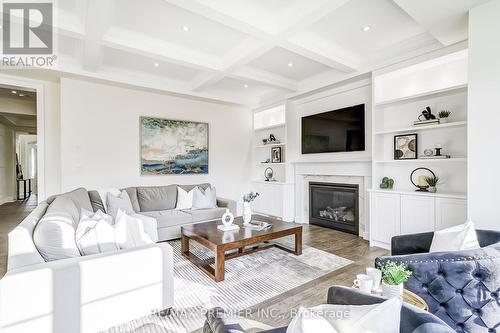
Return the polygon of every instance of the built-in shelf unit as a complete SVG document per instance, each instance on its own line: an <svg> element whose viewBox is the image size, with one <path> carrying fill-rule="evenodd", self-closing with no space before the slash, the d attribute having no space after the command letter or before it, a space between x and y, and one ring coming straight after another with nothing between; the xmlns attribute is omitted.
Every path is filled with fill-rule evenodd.
<svg viewBox="0 0 500 333"><path fill-rule="evenodd" d="M372 189L370 193L370 240L372 245L389 248L391 237L399 234L429 231L464 222L466 217L467 165L467 49L457 52L392 70L388 69L373 73L372 136ZM431 169L441 180L436 194L425 192L415 192L415 188L410 180L410 174L416 167L425 167ZM399 160L394 159L394 136L407 134L417 134L417 159ZM441 110L451 110L451 115L446 123L420 126L414 126L413 123L428 105L436 117ZM442 146L441 154L452 156L447 159L423 159L425 149L434 149L438 145ZM389 177L395 180L394 190L380 190L379 185L383 177ZM453 214L441 211L450 208L455 210Z"/></svg>
<svg viewBox="0 0 500 333"><path fill-rule="evenodd" d="M290 171L293 167L287 158L287 146L286 109L286 105L280 105L267 109L254 112L254 124L253 155L255 164L251 186L252 191L256 191L260 194L252 204L253 211L260 214L272 216L287 221L293 221L294 216L293 173ZM272 151L276 148L281 148L281 162L272 162ZM266 181L265 172L268 168L272 168L274 181ZM272 133L278 142L263 143L263 139L268 139ZM267 159L270 162L264 163Z"/></svg>

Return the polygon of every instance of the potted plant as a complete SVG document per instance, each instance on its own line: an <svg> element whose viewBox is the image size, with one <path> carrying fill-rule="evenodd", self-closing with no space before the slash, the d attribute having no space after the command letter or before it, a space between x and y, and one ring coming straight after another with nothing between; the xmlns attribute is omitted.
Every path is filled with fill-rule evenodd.
<svg viewBox="0 0 500 333"><path fill-rule="evenodd" d="M445 110L443 110L438 113L438 117L440 118L440 122L443 123L447 123L448 121L449 116L451 115L451 111Z"/></svg>
<svg viewBox="0 0 500 333"><path fill-rule="evenodd" d="M407 281L413 273L403 264L398 264L391 261L387 261L387 263L378 268L382 271L382 291L384 296L389 298L401 296L403 293L403 283Z"/></svg>
<svg viewBox="0 0 500 333"><path fill-rule="evenodd" d="M245 194L243 197L243 217L244 223L248 223L251 221L252 213L250 203L256 199L259 194L258 192L252 192Z"/></svg>
<svg viewBox="0 0 500 333"><path fill-rule="evenodd" d="M429 186L428 191L432 193L436 193L437 191L437 187L436 187L440 180L440 178L436 176L432 176L430 177L425 177L425 180Z"/></svg>

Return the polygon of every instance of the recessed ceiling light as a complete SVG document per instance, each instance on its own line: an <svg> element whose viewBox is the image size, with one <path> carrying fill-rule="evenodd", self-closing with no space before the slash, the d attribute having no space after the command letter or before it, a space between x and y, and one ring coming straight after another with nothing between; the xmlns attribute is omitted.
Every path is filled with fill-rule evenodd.
<svg viewBox="0 0 500 333"><path fill-rule="evenodd" d="M362 29L362 31L366 32L370 30L371 30L371 26L364 26Z"/></svg>
<svg viewBox="0 0 500 333"><path fill-rule="evenodd" d="M159 67L161 65L158 63L154 63L155 68L156 67Z"/></svg>
<svg viewBox="0 0 500 333"><path fill-rule="evenodd" d="M188 26L183 26L183 31L187 32L190 31L190 27Z"/></svg>
<svg viewBox="0 0 500 333"><path fill-rule="evenodd" d="M26 96L24 95L26 94L21 93L17 96L22 97Z"/></svg>
<svg viewBox="0 0 500 333"><path fill-rule="evenodd" d="M17 91L13 90L10 92L13 94L17 94Z"/></svg>
<svg viewBox="0 0 500 333"><path fill-rule="evenodd" d="M291 62L289 62L288 65L288 67L293 67L293 63Z"/></svg>
<svg viewBox="0 0 500 333"><path fill-rule="evenodd" d="M247 88L249 87L248 84L243 84L245 85L242 87Z"/></svg>

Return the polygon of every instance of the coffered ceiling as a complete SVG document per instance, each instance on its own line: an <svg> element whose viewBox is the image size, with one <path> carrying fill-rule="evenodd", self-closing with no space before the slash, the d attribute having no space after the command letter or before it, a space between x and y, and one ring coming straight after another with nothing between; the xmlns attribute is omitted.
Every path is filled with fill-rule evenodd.
<svg viewBox="0 0 500 333"><path fill-rule="evenodd" d="M467 39L467 13L470 8L488 0L230 0L59 0L55 2L56 8L55 22L57 37L56 52L58 56L57 71L93 77L194 96L255 106L304 93L370 71L388 63L433 50Z"/></svg>

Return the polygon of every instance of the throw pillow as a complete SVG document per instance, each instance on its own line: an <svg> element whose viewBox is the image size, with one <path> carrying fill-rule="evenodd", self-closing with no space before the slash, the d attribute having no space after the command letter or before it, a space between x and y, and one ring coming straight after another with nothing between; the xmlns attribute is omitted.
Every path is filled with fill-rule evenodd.
<svg viewBox="0 0 500 333"><path fill-rule="evenodd" d="M120 249L127 249L155 243L152 240L145 231L143 223L140 219L134 217L119 209L115 222L115 227L116 239Z"/></svg>
<svg viewBox="0 0 500 333"><path fill-rule="evenodd" d="M300 308L298 313L292 321L287 329L286 333L314 333L318 332L331 333L400 333L400 314L403 301L399 298L392 298L382 303L371 305L322 305L308 309Z"/></svg>
<svg viewBox="0 0 500 333"><path fill-rule="evenodd" d="M122 190L118 195L114 195L113 193L109 192L107 194L107 213L113 217L116 218L119 209L129 214L134 214L135 212L132 205L130 198L126 190Z"/></svg>
<svg viewBox="0 0 500 333"><path fill-rule="evenodd" d="M120 190L117 188L108 188L106 189L98 189L96 190L98 193L101 199L103 206L106 210L107 213L107 193L111 193L116 196L120 195Z"/></svg>
<svg viewBox="0 0 500 333"><path fill-rule="evenodd" d="M480 248L477 238L476 232L472 221L468 220L465 224L460 225L437 231L435 230L430 249L430 252L442 252L466 250L471 250Z"/></svg>
<svg viewBox="0 0 500 333"><path fill-rule="evenodd" d="M209 187L204 191L203 191L198 187L197 186L194 190L193 197L193 202L192 209L206 209L215 208L217 207L216 202L216 193L215 188Z"/></svg>
<svg viewBox="0 0 500 333"><path fill-rule="evenodd" d="M81 256L75 240L75 232L79 217L79 212L73 200L67 197L60 196L54 199L47 209L44 215L37 224L33 233L33 239L36 247L40 254L46 261L50 261L75 257Z"/></svg>
<svg viewBox="0 0 500 333"><path fill-rule="evenodd" d="M155 243L159 241L158 234L158 230L157 221L155 218L135 213L137 214L131 214L131 216L141 221L143 225L144 231L151 239Z"/></svg>
<svg viewBox="0 0 500 333"><path fill-rule="evenodd" d="M86 211L82 211L81 217L76 232L76 242L81 254L84 255L89 255L101 253L117 251L120 249L116 241L115 228L112 226L113 220L112 216L106 214L99 210L95 213Z"/></svg>
<svg viewBox="0 0 500 333"><path fill-rule="evenodd" d="M176 210L189 209L191 209L193 205L193 198L195 190L198 187L195 187L189 191L189 192L185 190L178 186L177 189L178 190L177 199Z"/></svg>

